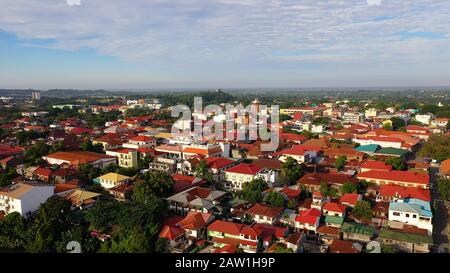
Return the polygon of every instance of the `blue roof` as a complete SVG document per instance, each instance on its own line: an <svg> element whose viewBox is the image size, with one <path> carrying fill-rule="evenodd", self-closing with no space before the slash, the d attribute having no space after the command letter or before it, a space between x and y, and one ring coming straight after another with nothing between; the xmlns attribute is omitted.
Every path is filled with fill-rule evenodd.
<svg viewBox="0 0 450 273"><path fill-rule="evenodd" d="M354 149L361 152L369 152L373 153L377 151L380 147L381 149L380 145L376 144L369 144L367 145L363 145L356 148Z"/></svg>
<svg viewBox="0 0 450 273"><path fill-rule="evenodd" d="M394 202L390 202L389 209L389 210L400 211L419 214L419 216L430 217L431 219L432 215L430 204L430 203L425 201L413 198L409 199L403 199L403 201Z"/></svg>

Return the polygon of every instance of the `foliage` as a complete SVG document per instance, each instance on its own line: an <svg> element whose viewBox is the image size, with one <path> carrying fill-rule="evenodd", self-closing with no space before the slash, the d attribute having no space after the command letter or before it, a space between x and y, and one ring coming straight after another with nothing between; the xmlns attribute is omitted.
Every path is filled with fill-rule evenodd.
<svg viewBox="0 0 450 273"><path fill-rule="evenodd" d="M398 117L393 117L390 119L392 122L392 126L394 130L397 130L402 127L405 127L405 121L402 119Z"/></svg>
<svg viewBox="0 0 450 273"><path fill-rule="evenodd" d="M213 182L214 178L212 174L210 173L205 160L202 160L196 167L194 171L195 176L199 178L203 179L209 182Z"/></svg>
<svg viewBox="0 0 450 273"><path fill-rule="evenodd" d="M432 135L429 139L419 151L418 154L423 157L430 157L433 159L440 161L446 160L446 159L450 158L450 135Z"/></svg>
<svg viewBox="0 0 450 273"><path fill-rule="evenodd" d="M341 190L341 194L352 193L356 193L358 190L358 185L354 183L346 182L348 183L343 184L340 190Z"/></svg>
<svg viewBox="0 0 450 273"><path fill-rule="evenodd" d="M48 146L43 142L38 142L27 149L25 153L25 157L24 162L29 165L38 165L38 163L42 160L41 157L47 155L49 151L49 146Z"/></svg>
<svg viewBox="0 0 450 273"><path fill-rule="evenodd" d="M353 209L352 213L357 216L367 220L371 220L372 218L372 211L370 202L363 200L359 200L361 201L358 201Z"/></svg>
<svg viewBox="0 0 450 273"><path fill-rule="evenodd" d="M407 169L407 165L405 163L403 159L394 157L389 157L391 158L386 159L385 163L388 165L391 165L394 170L405 170Z"/></svg>
<svg viewBox="0 0 450 273"><path fill-rule="evenodd" d="M10 185L12 183L12 179L16 177L17 175L17 173L15 169L13 168L7 168L5 172L0 173L0 187L2 187Z"/></svg>
<svg viewBox="0 0 450 273"><path fill-rule="evenodd" d="M255 179L251 181L243 184L243 188L241 192L240 193L240 197L245 200L254 203L262 201L262 192L267 188L267 184L261 179Z"/></svg>
<svg viewBox="0 0 450 273"><path fill-rule="evenodd" d="M340 156L336 159L335 164L335 165L338 170L342 170L344 168L345 164L346 160L347 162L347 157L345 156Z"/></svg>
<svg viewBox="0 0 450 273"><path fill-rule="evenodd" d="M79 147L84 151L99 153L102 153L103 151L103 145L99 143L98 144L94 144L90 141L87 141L80 143Z"/></svg>
<svg viewBox="0 0 450 273"><path fill-rule="evenodd" d="M268 192L265 196L263 201L267 204L271 206L278 207L283 207L284 205L285 200L283 195L278 192L274 191Z"/></svg>
<svg viewBox="0 0 450 273"><path fill-rule="evenodd" d="M323 194L321 195L326 196L335 197L337 194L337 190L335 188L331 187L330 188L326 182L322 182L319 191Z"/></svg>
<svg viewBox="0 0 450 273"><path fill-rule="evenodd" d="M328 117L318 117L316 118L312 121L313 126L314 125L325 125L329 124L329 123L331 119Z"/></svg>
<svg viewBox="0 0 450 273"><path fill-rule="evenodd" d="M274 253L294 253L293 249L291 248L289 248L281 246L277 245L279 246L276 246Z"/></svg>
<svg viewBox="0 0 450 273"><path fill-rule="evenodd" d="M134 189L133 199L138 202L142 203L146 203L152 199L155 194L158 196L164 196L172 192L172 187L174 183L172 178L169 174L162 172L154 171L150 171L145 173L143 179L136 182Z"/></svg>
<svg viewBox="0 0 450 273"><path fill-rule="evenodd" d="M450 199L450 181L447 179L442 178L437 181L437 191L438 191L441 198L441 199L449 201Z"/></svg>
<svg viewBox="0 0 450 273"><path fill-rule="evenodd" d="M297 182L302 176L304 172L302 167L295 159L291 157L287 157L286 161L283 163L281 167L280 182L285 185L291 185Z"/></svg>
<svg viewBox="0 0 450 273"><path fill-rule="evenodd" d="M280 114L279 117L279 122L282 122L288 120L292 120L292 117L290 115L284 114Z"/></svg>

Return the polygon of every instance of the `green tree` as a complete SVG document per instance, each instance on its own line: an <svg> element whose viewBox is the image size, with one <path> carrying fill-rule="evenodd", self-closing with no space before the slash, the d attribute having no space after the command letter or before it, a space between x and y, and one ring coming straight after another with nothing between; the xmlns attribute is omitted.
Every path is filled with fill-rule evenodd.
<svg viewBox="0 0 450 273"><path fill-rule="evenodd" d="M440 180L439 178L437 185L437 189L441 198L441 199L449 201L450 199L450 181L447 179L441 178Z"/></svg>
<svg viewBox="0 0 450 273"><path fill-rule="evenodd" d="M240 197L245 200L254 203L262 201L262 193L266 188L267 190L267 184L261 179L255 179L251 181L243 184L243 188L241 192L240 193Z"/></svg>
<svg viewBox="0 0 450 273"><path fill-rule="evenodd" d="M397 130L402 127L405 127L406 123L404 120L398 117L393 117L390 119L392 122L392 126L394 130Z"/></svg>
<svg viewBox="0 0 450 273"><path fill-rule="evenodd" d="M358 201L353 209L352 213L357 216L367 220L371 220L372 218L372 211L370 202L363 200L359 201Z"/></svg>
<svg viewBox="0 0 450 273"><path fill-rule="evenodd" d="M209 182L213 182L214 178L212 174L209 171L209 169L205 160L201 160L199 164L196 167L194 171L195 176L199 178L203 179Z"/></svg>
<svg viewBox="0 0 450 273"><path fill-rule="evenodd" d="M335 164L335 165L338 170L342 170L344 168L345 164L346 160L347 162L347 157L345 156L340 156L336 159Z"/></svg>
<svg viewBox="0 0 450 273"><path fill-rule="evenodd" d="M440 161L446 160L446 159L450 158L450 135L432 135L419 151L418 154L423 157L430 157L433 159Z"/></svg>
<svg viewBox="0 0 450 273"><path fill-rule="evenodd" d="M292 248L288 248L283 246L278 246L280 245L276 246L275 251L274 249L274 253L294 253L293 249Z"/></svg>
<svg viewBox="0 0 450 273"><path fill-rule="evenodd" d="M267 204L271 206L278 207L283 207L285 202L283 195L278 192L274 191L268 192L265 196L263 201Z"/></svg>
<svg viewBox="0 0 450 273"><path fill-rule="evenodd" d="M172 186L174 185L174 181L170 175L166 173L162 172L154 171L150 171L145 173L143 179L136 182L134 189L133 199L138 202L145 203L155 194L159 196L164 196L172 192Z"/></svg>
<svg viewBox="0 0 450 273"><path fill-rule="evenodd" d="M281 167L280 182L285 185L291 185L296 183L302 176L304 172L302 167L295 159L291 157L287 157L286 161L283 163Z"/></svg>
<svg viewBox="0 0 450 273"><path fill-rule="evenodd" d="M0 245L1 247L14 249L21 248L26 244L26 237L25 237L27 229L27 224L25 219L17 212L14 212L7 215L3 221L0 221Z"/></svg>
<svg viewBox="0 0 450 273"><path fill-rule="evenodd" d="M348 182L344 184L343 184L340 190L341 190L341 194L352 193L356 193L358 190L358 185L354 183Z"/></svg>
<svg viewBox="0 0 450 273"><path fill-rule="evenodd" d="M384 162L388 165L391 165L394 170L406 170L407 168L407 166L402 158L391 157L385 160L387 161Z"/></svg>
<svg viewBox="0 0 450 273"><path fill-rule="evenodd" d="M86 141L81 143L80 143L79 147L84 151L99 153L102 153L103 151L103 145L99 143L94 145L91 141Z"/></svg>

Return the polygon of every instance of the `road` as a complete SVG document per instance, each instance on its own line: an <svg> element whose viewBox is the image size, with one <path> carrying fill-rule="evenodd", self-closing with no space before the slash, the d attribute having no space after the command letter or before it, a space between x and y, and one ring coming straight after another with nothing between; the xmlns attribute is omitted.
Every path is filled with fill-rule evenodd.
<svg viewBox="0 0 450 273"><path fill-rule="evenodd" d="M434 252L448 252L449 247L448 230L448 211L443 201L439 199L439 195L436 189L439 170L437 167L430 167L430 184L435 187L431 190L431 204L434 204L435 212L433 219L433 237L436 248Z"/></svg>

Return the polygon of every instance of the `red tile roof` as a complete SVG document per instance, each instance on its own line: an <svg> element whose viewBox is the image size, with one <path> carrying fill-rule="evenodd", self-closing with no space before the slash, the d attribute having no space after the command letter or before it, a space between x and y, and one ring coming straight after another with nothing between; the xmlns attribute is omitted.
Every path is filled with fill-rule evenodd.
<svg viewBox="0 0 450 273"><path fill-rule="evenodd" d="M220 220L216 220L208 226L208 231L214 231L229 234L235 235L239 235L241 230L245 225L242 224L229 222Z"/></svg>
<svg viewBox="0 0 450 273"><path fill-rule="evenodd" d="M429 201L431 200L430 195L430 191L427 189L420 188L416 187L403 187L395 185L385 185L380 187L380 195L383 196L391 197L406 198L414 198L426 201L430 202Z"/></svg>
<svg viewBox="0 0 450 273"><path fill-rule="evenodd" d="M357 179L356 179L350 175L334 173L308 173L298 180L298 183L308 185L321 185L322 182L325 182L329 184L338 184L342 185L349 182L350 183L357 183Z"/></svg>
<svg viewBox="0 0 450 273"><path fill-rule="evenodd" d="M325 211L328 211L341 213L345 213L346 210L346 206L338 203L332 202L326 202L323 207L322 209Z"/></svg>
<svg viewBox="0 0 450 273"><path fill-rule="evenodd" d="M230 169L225 170L225 172L237 173L242 174L251 175L255 175L261 171L262 169L262 168L253 164L250 164L242 163L238 165L230 168Z"/></svg>
<svg viewBox="0 0 450 273"><path fill-rule="evenodd" d="M321 217L321 211L318 210L313 208L310 208L310 209L302 211L300 213L295 219L296 222L305 223L309 224L310 225L315 225L317 221L317 219Z"/></svg>
<svg viewBox="0 0 450 273"><path fill-rule="evenodd" d="M163 227L163 228L159 234L160 239L161 238L165 238L169 240L171 240L175 239L184 234L184 230L183 230L179 228L173 227L167 225Z"/></svg>
<svg viewBox="0 0 450 273"><path fill-rule="evenodd" d="M34 171L33 173L39 176L44 176L48 178L52 175L52 170L40 167L35 170Z"/></svg>
<svg viewBox="0 0 450 273"><path fill-rule="evenodd" d="M140 135L140 136L133 137L128 140L130 141L134 141L145 142L149 142L154 140L154 138L147 136Z"/></svg>
<svg viewBox="0 0 450 273"><path fill-rule="evenodd" d="M339 199L340 203L345 204L352 205L350 206L355 206L358 201L361 197L361 195L356 193L346 193Z"/></svg>
<svg viewBox="0 0 450 273"><path fill-rule="evenodd" d="M359 253L360 251L354 247L352 242L350 241L346 241L338 239L335 239L329 247L329 253Z"/></svg>
<svg viewBox="0 0 450 273"><path fill-rule="evenodd" d="M208 168L215 169L221 169L234 163L236 162L227 158L219 157L209 157L205 159Z"/></svg>
<svg viewBox="0 0 450 273"><path fill-rule="evenodd" d="M383 162L379 161L370 160L368 161L362 165L361 164L361 168L368 169L384 171L390 171L392 170L392 166L390 165L388 165Z"/></svg>
<svg viewBox="0 0 450 273"><path fill-rule="evenodd" d="M279 207L273 207L262 205L257 203L257 204L254 205L246 212L252 215L261 215L269 217L277 217L283 210L283 208Z"/></svg>
<svg viewBox="0 0 450 273"><path fill-rule="evenodd" d="M369 170L371 171L364 172L357 175L358 179L370 179L387 180L400 182L415 183L419 184L428 185L429 183L429 174L423 174L414 172L406 171L387 171Z"/></svg>
<svg viewBox="0 0 450 273"><path fill-rule="evenodd" d="M70 133L78 135L83 134L88 134L93 132L93 130L88 128L78 127L76 127L72 129L71 128Z"/></svg>

